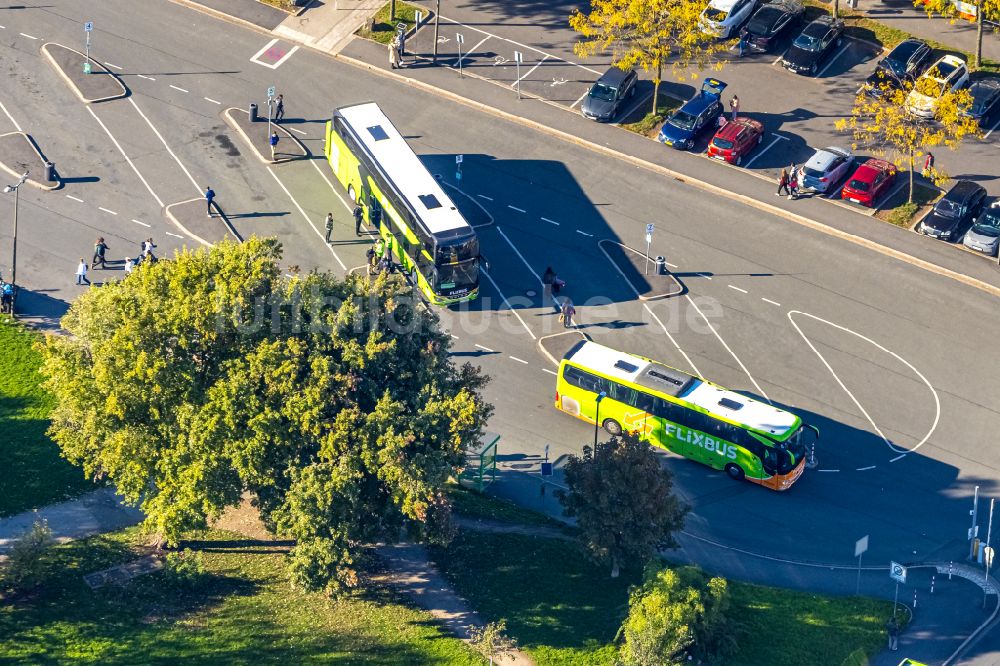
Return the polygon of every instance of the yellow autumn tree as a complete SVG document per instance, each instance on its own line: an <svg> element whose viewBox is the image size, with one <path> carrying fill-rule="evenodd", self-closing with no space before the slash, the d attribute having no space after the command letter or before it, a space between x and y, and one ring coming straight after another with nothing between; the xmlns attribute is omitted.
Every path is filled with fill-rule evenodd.
<svg viewBox="0 0 1000 666"><path fill-rule="evenodd" d="M976 7L976 14L977 36L973 67L979 69L982 65L982 47L984 24L984 19L990 21L995 25L1000 22L1000 0L966 0L961 4ZM914 0L914 6L924 9L929 16L942 15L951 18L953 23L961 12L953 0Z"/></svg>
<svg viewBox="0 0 1000 666"><path fill-rule="evenodd" d="M582 57L611 52L614 64L623 69L638 67L647 72L654 71L653 113L657 111L658 89L663 77L663 70L668 61L675 78L684 80L688 69L692 67L702 70L711 65L721 68L721 63L715 61L714 56L730 47L730 42L723 42L704 30L700 22L701 13L707 6L709 0L592 0L589 14L576 9L569 19L570 27L581 34L581 38L574 46L575 53Z"/></svg>
<svg viewBox="0 0 1000 666"><path fill-rule="evenodd" d="M854 150L863 149L892 162L901 169L906 168L909 172L909 186L908 203L913 201L914 164L932 147L957 148L966 137L979 135L980 130L977 122L966 114L972 103L972 97L966 89L941 93L935 81L922 77L913 85L907 82L899 89L884 84L875 96L859 90L850 117L835 122L837 130L852 133ZM910 97L910 90L933 99L933 118L923 118L913 113ZM932 175L936 182L946 180L948 176L939 170Z"/></svg>

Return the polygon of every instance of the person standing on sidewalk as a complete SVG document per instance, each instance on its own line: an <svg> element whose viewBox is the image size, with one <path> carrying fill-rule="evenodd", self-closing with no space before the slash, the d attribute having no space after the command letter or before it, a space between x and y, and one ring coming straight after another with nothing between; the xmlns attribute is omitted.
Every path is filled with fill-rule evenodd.
<svg viewBox="0 0 1000 666"><path fill-rule="evenodd" d="M738 43L738 54L740 58L744 57L745 53L748 43L748 36L746 30L741 31Z"/></svg>
<svg viewBox="0 0 1000 666"><path fill-rule="evenodd" d="M209 218L213 217L212 216L212 209L214 204L215 194L214 190L210 187L206 187L205 196L207 207L207 213Z"/></svg>
<svg viewBox="0 0 1000 666"><path fill-rule="evenodd" d="M359 200L355 206L352 213L355 221L355 226L356 236L361 237L361 229L363 222L363 217L364 215L362 206Z"/></svg>
<svg viewBox="0 0 1000 666"><path fill-rule="evenodd" d="M331 243L331 235L333 230L334 224L332 213L328 213L325 219L325 232L326 230L325 240L327 243Z"/></svg>
<svg viewBox="0 0 1000 666"><path fill-rule="evenodd" d="M789 192L788 197L790 199L796 199L798 195L798 190L800 174L798 168L793 164L790 169L788 183Z"/></svg>
<svg viewBox="0 0 1000 666"><path fill-rule="evenodd" d="M788 171L784 168L782 168L778 181L778 188L776 194L779 197L784 189L785 194L790 196L791 193L788 186L789 180L789 176Z"/></svg>
<svg viewBox="0 0 1000 666"><path fill-rule="evenodd" d="M888 638L888 649L892 651L898 651L898 645L899 625L894 615L887 623L886 626Z"/></svg>
<svg viewBox="0 0 1000 666"><path fill-rule="evenodd" d="M276 123L280 122L284 116L284 110L283 95L279 94L276 101L275 106L274 119L272 120Z"/></svg>
<svg viewBox="0 0 1000 666"><path fill-rule="evenodd" d="M573 319L576 313L575 308L570 298L566 297L563 302L561 308L561 318L565 329L566 328L574 328Z"/></svg>
<svg viewBox="0 0 1000 666"><path fill-rule="evenodd" d="M740 102L738 96L734 95L733 96L730 101L731 117L731 121L735 121L737 117L740 107Z"/></svg>
<svg viewBox="0 0 1000 666"><path fill-rule="evenodd" d="M276 132L272 132L269 141L271 152L271 160L274 161L275 159L275 153L279 140L278 134Z"/></svg>
<svg viewBox="0 0 1000 666"><path fill-rule="evenodd" d="M84 259L80 257L80 262L76 271L76 285L89 285L90 283L86 276L87 274L87 265Z"/></svg>
<svg viewBox="0 0 1000 666"><path fill-rule="evenodd" d="M93 258L92 259L91 265L95 270L97 267L97 263L100 262L102 269L106 269L105 253L108 248L103 237L99 237L95 243Z"/></svg>
<svg viewBox="0 0 1000 666"><path fill-rule="evenodd" d="M400 67L399 57L398 42L397 38L393 36L393 39L388 43L389 63L391 68L395 69Z"/></svg>
<svg viewBox="0 0 1000 666"><path fill-rule="evenodd" d="M924 164L922 171L922 176L925 178L932 178L934 171L934 165L935 159L933 153L928 151Z"/></svg>

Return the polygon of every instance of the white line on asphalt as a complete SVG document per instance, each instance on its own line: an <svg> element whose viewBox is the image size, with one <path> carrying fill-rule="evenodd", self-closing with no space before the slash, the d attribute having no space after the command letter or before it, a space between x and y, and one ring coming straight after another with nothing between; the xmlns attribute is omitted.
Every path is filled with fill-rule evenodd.
<svg viewBox="0 0 1000 666"><path fill-rule="evenodd" d="M268 173L272 176L293 203L310 226L320 238L324 239L324 246L327 247L343 270L346 271L346 266L342 261L334 250L332 246L325 242L325 237L316 226L287 188L274 172L273 168L267 168Z"/></svg>
<svg viewBox="0 0 1000 666"><path fill-rule="evenodd" d="M288 52L271 66L272 69L276 69L280 66L289 58L300 48L296 45L291 48Z"/></svg>
<svg viewBox="0 0 1000 666"><path fill-rule="evenodd" d="M699 315L700 315L714 335L741 367L761 396L770 404L771 402L766 393L753 377L742 361L733 351L723 339L707 317L703 313L689 294L683 295Z"/></svg>
<svg viewBox="0 0 1000 666"><path fill-rule="evenodd" d="M493 201L494 199L491 197L485 195L479 194L477 194L478 197L489 201Z"/></svg>
<svg viewBox="0 0 1000 666"><path fill-rule="evenodd" d="M748 293L748 291L744 289L738 287L731 284L727 286L732 289L740 292L746 294Z"/></svg>
<svg viewBox="0 0 1000 666"><path fill-rule="evenodd" d="M80 203L84 203L84 200L79 198L72 195L67 194L66 197L72 200L76 201Z"/></svg>
<svg viewBox="0 0 1000 666"><path fill-rule="evenodd" d="M104 62L104 66L105 65L112 68L120 70L124 69L120 66L116 65L109 62Z"/></svg>
<svg viewBox="0 0 1000 666"><path fill-rule="evenodd" d="M250 61L257 62L257 58L258 58L262 55L275 44L279 41L276 37L269 42L250 58ZM257 64L263 64L262 62Z"/></svg>
<svg viewBox="0 0 1000 666"><path fill-rule="evenodd" d="M185 89L179 87L172 84L168 86L183 93L189 93L189 91Z"/></svg>
<svg viewBox="0 0 1000 666"><path fill-rule="evenodd" d="M526 78L532 73L546 60L550 57L547 53L541 60L524 75L516 80L515 84L511 84L511 87L513 87L518 83Z"/></svg>
<svg viewBox="0 0 1000 666"><path fill-rule="evenodd" d="M321 177L328 185L333 193L337 196L338 200L343 204L346 210L350 212L353 211L353 206L341 194L318 165L316 160L309 160Z"/></svg>
<svg viewBox="0 0 1000 666"><path fill-rule="evenodd" d="M164 233L169 236L171 236L183 239L185 237L171 232L165 231Z"/></svg>
<svg viewBox="0 0 1000 666"><path fill-rule="evenodd" d="M902 454L900 455L895 457L889 460L891 461L888 462L895 462L905 457L906 457L907 454Z"/></svg>
<svg viewBox="0 0 1000 666"><path fill-rule="evenodd" d="M487 352L493 353L495 350L488 348L477 343L473 345L478 348Z"/></svg>
<svg viewBox="0 0 1000 666"><path fill-rule="evenodd" d="M0 101L0 107L10 120L18 132L22 132L23 131L17 122L9 112L5 106Z"/></svg>
<svg viewBox="0 0 1000 666"><path fill-rule="evenodd" d="M21 32L20 35L33 40L37 40L39 38L34 36Z"/></svg>
<svg viewBox="0 0 1000 666"><path fill-rule="evenodd" d="M450 334L452 338L457 339L459 339L459 336L452 334Z"/></svg>
<svg viewBox="0 0 1000 666"><path fill-rule="evenodd" d="M546 368L542 368L543 371L548 373L554 376L558 376L558 374L556 372Z"/></svg>
<svg viewBox="0 0 1000 666"><path fill-rule="evenodd" d="M684 357L696 375L703 376L691 359L679 345L666 327L655 313L650 307L648 303L643 303L644 307L647 311L656 321L667 336L670 341L675 347Z"/></svg>
<svg viewBox="0 0 1000 666"><path fill-rule="evenodd" d="M287 127L286 128L284 128L288 130L297 133L306 137L307 133L301 130L295 128Z"/></svg>
<svg viewBox="0 0 1000 666"><path fill-rule="evenodd" d="M589 237L593 237L593 234L588 233L578 229L575 229L576 233Z"/></svg>
<svg viewBox="0 0 1000 666"><path fill-rule="evenodd" d="M839 472L842 470L836 469L819 469L816 471L821 472Z"/></svg>
<svg viewBox="0 0 1000 666"><path fill-rule="evenodd" d="M984 140L988 138L997 127L1000 126L1000 119L997 120L997 121L983 137Z"/></svg>
<svg viewBox="0 0 1000 666"><path fill-rule="evenodd" d="M569 108L571 109L581 102L588 94L590 90L586 90Z"/></svg>
<svg viewBox="0 0 1000 666"><path fill-rule="evenodd" d="M0 25L0 29L6 29L6 26L4 26Z"/></svg>
<svg viewBox="0 0 1000 666"><path fill-rule="evenodd" d="M759 151L750 159L743 164L744 168L749 168L755 160L756 160L768 150L775 145L778 141L787 140L785 136L775 135L775 138L763 149Z"/></svg>
<svg viewBox="0 0 1000 666"><path fill-rule="evenodd" d="M100 210L109 214L117 216L118 214L117 212L102 207L98 207L99 209Z"/></svg>
<svg viewBox="0 0 1000 666"><path fill-rule="evenodd" d="M221 105L221 102L218 101L211 98L205 97L202 98L205 99L205 100L218 105Z"/></svg>
<svg viewBox="0 0 1000 666"><path fill-rule="evenodd" d="M868 466L860 468L856 468L856 471L865 471L873 469L877 468L876 467L875 465L870 465L872 466Z"/></svg>
<svg viewBox="0 0 1000 666"><path fill-rule="evenodd" d="M506 297L488 272L482 271L480 274L485 276L500 296L504 305L511 311L520 322L533 340L537 340L537 338L527 325L520 315L510 304Z"/></svg>
<svg viewBox="0 0 1000 666"><path fill-rule="evenodd" d="M783 54L779 56L773 61L769 64L772 66L779 64L782 60L784 54Z"/></svg>
<svg viewBox="0 0 1000 666"><path fill-rule="evenodd" d="M781 304L777 302L767 298L762 297L761 300L763 301L779 307L781 306Z"/></svg>
<svg viewBox="0 0 1000 666"><path fill-rule="evenodd" d="M202 192L201 188L188 170L169 146L162 135L155 127L146 115L142 111L131 96L127 99L135 109L146 122L160 140L168 152L174 159L188 177L198 193Z"/></svg>
<svg viewBox="0 0 1000 666"><path fill-rule="evenodd" d="M541 278L535 271L517 248L510 240L500 227L496 227L498 232L510 246L532 274L539 282L540 284L542 283Z"/></svg>
<svg viewBox="0 0 1000 666"><path fill-rule="evenodd" d="M138 77L141 78L153 81L157 80L153 77L147 76L145 75L137 74Z"/></svg>
<svg viewBox="0 0 1000 666"><path fill-rule="evenodd" d="M678 268L678 266L669 262L665 262L668 267L674 268Z"/></svg>
<svg viewBox="0 0 1000 666"><path fill-rule="evenodd" d="M544 217L540 217L541 220L551 224L559 226L561 224L560 223L550 219Z"/></svg>
<svg viewBox="0 0 1000 666"><path fill-rule="evenodd" d="M696 276L705 278L709 280L713 280L711 279L713 278L705 273L695 273Z"/></svg>
<svg viewBox="0 0 1000 666"><path fill-rule="evenodd" d="M452 68L456 68L467 59L467 57L473 53L486 41L492 37L487 35L470 49L466 52L462 54L461 58L455 63L451 65Z"/></svg>
<svg viewBox="0 0 1000 666"><path fill-rule="evenodd" d="M794 310L787 313L787 317L796 330L821 361L836 381L858 408L869 422L878 435L882 437L887 446L895 453L907 453L915 451L928 440L936 428L940 419L941 409L940 401L937 392L924 375L917 370L914 366L900 356L871 339L857 332L811 314L800 311ZM802 331L794 320L792 314L800 314L862 339L909 367L925 384L930 390L934 399L936 412L932 425L926 434L915 446L910 449L899 448L889 440L874 422L869 414L841 380L830 365L809 339Z"/></svg>
<svg viewBox="0 0 1000 666"><path fill-rule="evenodd" d="M90 106L86 106L87 110L101 126L135 172L142 182L161 208L164 207L164 203L155 192L135 165L126 153L118 141L111 133L103 122L96 114Z"/></svg>
<svg viewBox="0 0 1000 666"><path fill-rule="evenodd" d="M285 273L284 276L290 279L294 279L294 275L290 273Z"/></svg>
<svg viewBox="0 0 1000 666"><path fill-rule="evenodd" d="M509 356L510 359L523 364L530 364L526 361L514 356Z"/></svg>
<svg viewBox="0 0 1000 666"><path fill-rule="evenodd" d="M523 209L508 204L508 208L521 213L527 212Z"/></svg>
<svg viewBox="0 0 1000 666"><path fill-rule="evenodd" d="M850 47L850 42L844 44L840 51L836 53L834 57L830 60L824 68L817 73L816 78L822 78L825 73L844 52Z"/></svg>
<svg viewBox="0 0 1000 666"><path fill-rule="evenodd" d="M151 227L151 225L140 221L135 219L132 219L131 221L142 226L149 228Z"/></svg>
<svg viewBox="0 0 1000 666"><path fill-rule="evenodd" d="M634 101L632 105L620 114L622 118L629 118L634 111L649 101L652 97L652 91L649 94L645 95Z"/></svg>

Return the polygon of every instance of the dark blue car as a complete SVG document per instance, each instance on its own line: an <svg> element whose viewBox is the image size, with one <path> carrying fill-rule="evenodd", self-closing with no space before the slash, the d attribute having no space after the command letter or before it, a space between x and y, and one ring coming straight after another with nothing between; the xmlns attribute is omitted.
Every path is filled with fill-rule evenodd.
<svg viewBox="0 0 1000 666"><path fill-rule="evenodd" d="M722 91L727 87L726 83L714 78L706 78L703 82L700 92L674 112L666 121L658 136L660 142L681 150L688 150L693 146L696 136L706 128L714 128L718 118L724 111L721 99Z"/></svg>

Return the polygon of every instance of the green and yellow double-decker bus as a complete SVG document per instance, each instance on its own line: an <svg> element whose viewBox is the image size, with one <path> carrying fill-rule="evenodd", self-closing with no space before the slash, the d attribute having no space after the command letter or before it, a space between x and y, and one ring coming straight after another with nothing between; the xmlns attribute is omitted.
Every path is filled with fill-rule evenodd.
<svg viewBox="0 0 1000 666"><path fill-rule="evenodd" d="M353 202L361 203L367 220L383 237L396 262L409 274L427 299L434 304L442 305L475 299L478 294L480 256L478 235L375 102L337 108L326 128L325 154L333 171Z"/></svg>
<svg viewBox="0 0 1000 666"><path fill-rule="evenodd" d="M561 361L557 379L555 405L557 409L604 428L610 434L635 433L648 442L725 472L734 479L744 479L778 491L787 490L803 473L809 437L820 435L815 427L804 424L796 415L725 389L699 378L646 358L618 351L584 339L571 348Z"/></svg>

